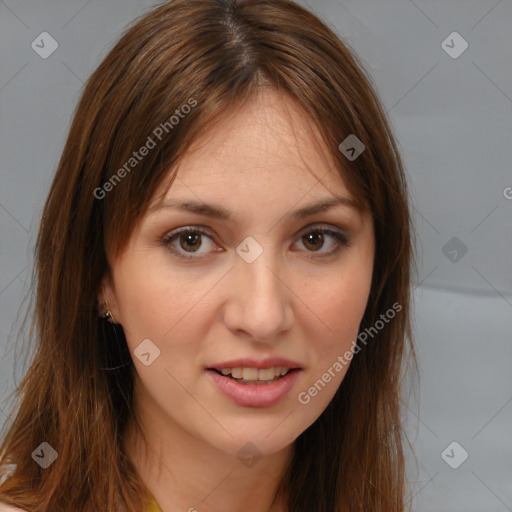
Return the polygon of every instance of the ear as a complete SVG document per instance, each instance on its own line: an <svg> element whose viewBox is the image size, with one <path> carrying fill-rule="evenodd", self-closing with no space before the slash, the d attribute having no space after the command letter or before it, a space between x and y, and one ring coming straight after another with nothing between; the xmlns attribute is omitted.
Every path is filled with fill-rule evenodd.
<svg viewBox="0 0 512 512"><path fill-rule="evenodd" d="M118 312L116 296L113 280L109 270L107 270L104 275L99 286L97 295L98 313L100 317L109 309L118 323L120 322ZM111 317L108 322L112 322ZM107 301L107 305L105 305L105 301Z"/></svg>

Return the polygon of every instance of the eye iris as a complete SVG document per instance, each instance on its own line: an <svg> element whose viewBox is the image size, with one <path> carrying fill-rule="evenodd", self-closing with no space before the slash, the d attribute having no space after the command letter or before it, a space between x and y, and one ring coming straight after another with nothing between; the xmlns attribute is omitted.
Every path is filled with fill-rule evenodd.
<svg viewBox="0 0 512 512"><path fill-rule="evenodd" d="M193 252L193 250L192 251L188 251L189 249L198 249L201 245L199 241L200 239L200 235L196 234L185 234L180 236L180 245L183 249L189 252ZM185 239L186 247L181 243ZM191 244L188 243L191 242Z"/></svg>
<svg viewBox="0 0 512 512"><path fill-rule="evenodd" d="M313 250L317 250L321 248L323 245L323 234L319 233L310 233L304 236L307 242L306 241L306 246L311 242L314 244L319 242L320 240L320 246L315 248L313 248Z"/></svg>

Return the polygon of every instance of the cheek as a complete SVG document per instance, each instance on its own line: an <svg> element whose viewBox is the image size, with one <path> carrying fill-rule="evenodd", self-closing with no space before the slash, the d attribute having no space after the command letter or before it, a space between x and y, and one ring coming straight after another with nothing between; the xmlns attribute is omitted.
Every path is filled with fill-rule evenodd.
<svg viewBox="0 0 512 512"><path fill-rule="evenodd" d="M190 273L171 271L171 266L164 255L157 258L148 258L144 261L140 258L131 258L118 267L118 272L116 276L116 296L128 345L132 353L143 340L150 339L160 350L161 362L167 361L171 356L174 363L186 362L190 363L191 355L197 354L198 346L206 336L208 328L208 306L215 294L214 287L219 278L212 273L191 279ZM167 350L173 347L179 347L178 351Z"/></svg>
<svg viewBox="0 0 512 512"><path fill-rule="evenodd" d="M200 353L201 344L208 334L208 324L203 305L209 279L196 281L184 277L178 272L171 274L161 261L152 264L138 265L133 262L123 267L118 276L118 286L119 307L123 318L122 322L127 344L141 384L142 395L158 403L164 409L169 407L169 397L173 396L173 407L167 411L179 410L184 414L197 414L194 405L182 386L189 387L197 377L191 371L191 361L197 361Z"/></svg>
<svg viewBox="0 0 512 512"><path fill-rule="evenodd" d="M353 352L359 329L367 304L371 287L373 263L373 254L371 250L351 253L351 257L346 259L336 272L331 272L329 278L320 280L317 285L311 287L308 304L315 314L310 316L309 337L316 342L312 345L310 373L298 398L301 404L312 404L311 409L306 408L308 415L319 414L328 404L341 383L352 360Z"/></svg>
<svg viewBox="0 0 512 512"><path fill-rule="evenodd" d="M371 266L354 265L328 280L323 290L317 289L310 303L315 314L310 316L309 335L314 342L310 359L310 372L299 391L297 398L308 421L313 422L329 404L342 381L352 361L354 346L367 303L371 284Z"/></svg>
<svg viewBox="0 0 512 512"><path fill-rule="evenodd" d="M310 328L318 333L323 332L325 337L321 336L319 341L326 345L339 344L345 342L349 343L355 338L367 304L370 292L372 273L371 260L365 261L354 259L354 265L348 265L336 272L332 272L327 279L322 279L316 284L310 284L307 289L307 300L305 301L312 313L311 318Z"/></svg>
<svg viewBox="0 0 512 512"><path fill-rule="evenodd" d="M341 281L334 280L332 288L325 296L324 301L327 323L335 333L343 332L347 330L350 332L357 331L367 304L370 288L370 283L364 276L353 274L344 277Z"/></svg>

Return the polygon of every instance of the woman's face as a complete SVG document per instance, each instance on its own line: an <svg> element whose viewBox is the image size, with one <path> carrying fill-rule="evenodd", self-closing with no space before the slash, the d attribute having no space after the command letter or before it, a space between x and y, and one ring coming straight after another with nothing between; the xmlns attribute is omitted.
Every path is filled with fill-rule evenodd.
<svg viewBox="0 0 512 512"><path fill-rule="evenodd" d="M207 142L186 155L160 209L155 199L134 232L125 250L110 264L112 273L103 280L104 290L98 300L107 299L115 318L123 327L136 370L135 404L143 423L165 437L165 432L180 432L229 454L250 452L268 454L286 447L321 415L338 388L350 363L341 364L339 357L352 350L369 295L374 257L374 236L371 216L351 206L352 196L324 150L314 143L313 126L291 101L266 91L240 112L216 126ZM330 206L317 206L328 201Z"/></svg>

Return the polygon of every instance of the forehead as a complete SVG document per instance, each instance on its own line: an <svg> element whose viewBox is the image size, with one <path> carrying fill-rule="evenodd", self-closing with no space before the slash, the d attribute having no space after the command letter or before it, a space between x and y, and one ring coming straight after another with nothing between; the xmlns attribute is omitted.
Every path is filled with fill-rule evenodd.
<svg viewBox="0 0 512 512"><path fill-rule="evenodd" d="M330 194L352 197L341 176L313 121L291 98L272 89L263 89L242 107L223 118L197 140L177 166L169 174L169 178L176 172L176 178L169 190L165 191L166 179L150 206L150 210L170 198L188 198L207 202L213 200L235 205L238 201L241 207L264 199L286 200L291 205L307 195L324 197Z"/></svg>

